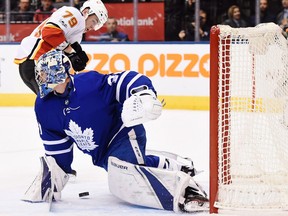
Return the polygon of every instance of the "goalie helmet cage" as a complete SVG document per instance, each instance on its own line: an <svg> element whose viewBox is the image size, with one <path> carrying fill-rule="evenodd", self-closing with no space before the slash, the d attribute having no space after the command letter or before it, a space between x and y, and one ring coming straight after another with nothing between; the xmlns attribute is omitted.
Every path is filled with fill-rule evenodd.
<svg viewBox="0 0 288 216"><path fill-rule="evenodd" d="M282 34L281 28L273 23L265 23L255 27L243 28L234 28L224 25L219 25L211 27L210 42L210 213L230 211L249 212L266 211L283 213L288 211L288 85L287 56L288 52L286 39Z"/></svg>

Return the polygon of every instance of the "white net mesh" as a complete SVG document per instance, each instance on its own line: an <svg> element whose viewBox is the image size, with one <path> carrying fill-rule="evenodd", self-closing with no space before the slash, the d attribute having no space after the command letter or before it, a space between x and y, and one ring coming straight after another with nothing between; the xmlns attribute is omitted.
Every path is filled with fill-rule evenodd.
<svg viewBox="0 0 288 216"><path fill-rule="evenodd" d="M218 25L220 29L219 58L219 101L218 105L219 111L218 121L219 125L218 131L219 155L218 198L215 206L220 208L245 209L249 208L256 209L288 209L288 116L288 107L288 75L287 41L283 36L280 29L277 25L270 23L251 28L240 28L234 29L227 26Z"/></svg>

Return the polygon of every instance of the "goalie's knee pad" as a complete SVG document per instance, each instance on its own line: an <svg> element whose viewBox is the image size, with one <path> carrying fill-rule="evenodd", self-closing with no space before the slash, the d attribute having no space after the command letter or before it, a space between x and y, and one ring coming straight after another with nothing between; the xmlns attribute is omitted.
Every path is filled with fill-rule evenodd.
<svg viewBox="0 0 288 216"><path fill-rule="evenodd" d="M192 177L202 172L195 169L193 162L190 158L186 158L173 153L163 151L151 150L146 150L146 155L151 155L159 157L159 163L158 168L161 168L173 171L181 171L188 174Z"/></svg>
<svg viewBox="0 0 288 216"><path fill-rule="evenodd" d="M191 196L188 197L186 190L188 186L198 188L194 191L200 191L196 184L192 185L190 181L192 177L184 172L178 171L172 171L136 165L120 160L114 157L109 157L108 164L108 178L109 188L112 194L125 201L133 204L143 206L160 209L179 211L185 211L180 207L188 205L188 200Z"/></svg>
<svg viewBox="0 0 288 216"><path fill-rule="evenodd" d="M50 156L45 156L40 158L41 166L41 168L38 174L28 189L25 193L23 199L22 198L23 201L34 202L39 202L48 201L48 197L50 192L51 192L52 188L54 188L54 199L57 200L61 199L61 192L65 186L69 179L69 177L57 164L54 158Z"/></svg>

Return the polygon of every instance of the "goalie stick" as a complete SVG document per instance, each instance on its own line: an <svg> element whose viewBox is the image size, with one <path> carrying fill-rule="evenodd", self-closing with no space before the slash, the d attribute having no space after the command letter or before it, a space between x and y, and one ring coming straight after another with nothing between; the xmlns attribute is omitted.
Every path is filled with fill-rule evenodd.
<svg viewBox="0 0 288 216"><path fill-rule="evenodd" d="M51 188L49 189L48 196L48 200L47 198L48 204L48 211L51 212L52 210L54 200L55 202L61 199L61 191L60 192L58 191L61 186L58 181L58 184L57 183L57 178L59 182L59 178L56 177L55 174L57 175L55 171L55 167L53 168L54 172L53 171L49 169L49 170L51 173ZM73 170L73 174L71 174L69 175L63 172L66 177L67 181L65 182L63 188L67 182L70 176L76 176L76 171ZM60 189L62 190L64 188ZM58 185L58 187L56 186Z"/></svg>
<svg viewBox="0 0 288 216"><path fill-rule="evenodd" d="M51 212L52 210L52 206L54 193L55 185L52 179L52 183L51 188L49 192L48 199L48 211Z"/></svg>

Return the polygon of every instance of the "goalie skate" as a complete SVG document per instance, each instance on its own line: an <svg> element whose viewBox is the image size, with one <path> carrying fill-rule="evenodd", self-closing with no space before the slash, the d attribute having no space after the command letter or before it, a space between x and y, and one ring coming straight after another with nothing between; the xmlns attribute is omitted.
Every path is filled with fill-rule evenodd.
<svg viewBox="0 0 288 216"><path fill-rule="evenodd" d="M191 187L187 187L187 188L185 192L185 197L184 195L185 200L183 204L179 204L179 207L181 211L190 213L192 212L209 211L209 200L205 197L203 195L199 194Z"/></svg>

